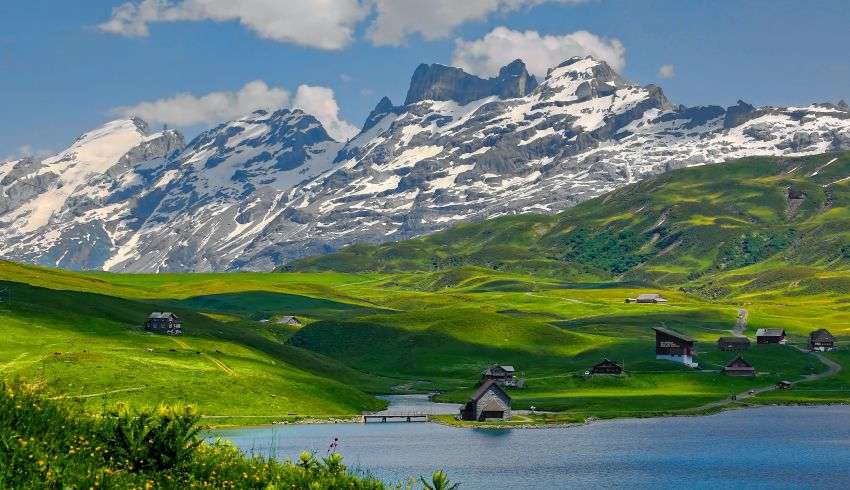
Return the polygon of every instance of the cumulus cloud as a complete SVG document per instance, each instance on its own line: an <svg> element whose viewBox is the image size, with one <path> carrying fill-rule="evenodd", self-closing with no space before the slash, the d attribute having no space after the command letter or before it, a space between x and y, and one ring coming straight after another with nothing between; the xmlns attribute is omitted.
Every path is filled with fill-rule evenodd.
<svg viewBox="0 0 850 490"><path fill-rule="evenodd" d="M199 97L185 92L171 97L150 101L145 101L132 106L119 107L112 110L113 114L124 117L139 117L151 123L162 123L182 127L204 124L208 125L238 118L260 109L272 111L288 107L299 108L316 117L334 139L343 141L357 132L357 128L340 118L339 109L333 90L325 87L302 85L297 88L294 100L287 89L276 87L271 87L263 80L256 80L246 84L236 92L213 92Z"/></svg>
<svg viewBox="0 0 850 490"><path fill-rule="evenodd" d="M292 106L316 117L322 124L330 136L339 141L344 141L354 136L359 131L357 127L340 118L338 105L333 90L329 88L318 86L300 85L297 89Z"/></svg>
<svg viewBox="0 0 850 490"><path fill-rule="evenodd" d="M617 38L605 38L586 31L578 31L564 35L541 35L535 31L520 32L503 27L497 27L477 41L456 40L452 63L468 72L483 76L491 76L497 73L499 68L516 59L522 59L531 73L540 77L545 76L547 69L556 66L570 57L590 55L605 61L614 69L620 71L625 65L625 47Z"/></svg>
<svg viewBox="0 0 850 490"><path fill-rule="evenodd" d="M658 77L665 79L673 78L675 76L675 72L674 65L670 64L664 64L658 69L657 74Z"/></svg>
<svg viewBox="0 0 850 490"><path fill-rule="evenodd" d="M468 22L484 20L494 12L504 13L547 3L578 4L587 0L427 0L373 0L377 14L367 31L367 37L376 45L400 45L410 34L418 34L428 40L438 39L447 37L459 26Z"/></svg>
<svg viewBox="0 0 850 490"><path fill-rule="evenodd" d="M373 18L366 32L369 39L376 45L401 45L409 35L418 34L428 40L444 38L452 34L457 27L471 21L480 21L495 13L506 13L547 3L573 4L582 3L589 0L327 0L130 0L114 8L111 17L97 26L103 31L131 37L149 36L149 28L152 23L199 21L236 21L267 39L331 50L340 49L352 43L357 26L368 17Z"/></svg>
<svg viewBox="0 0 850 490"><path fill-rule="evenodd" d="M110 19L97 26L103 31L133 37L143 37L149 35L149 25L159 22L198 21L237 21L262 37L280 42L292 43L329 50L340 49L352 42L355 27L369 12L368 6L357 0L219 0L142 0L128 2L114 8Z"/></svg>
<svg viewBox="0 0 850 490"><path fill-rule="evenodd" d="M236 92L214 92L201 96L183 93L167 98L142 102L136 105L115 108L112 112L117 115L126 116L136 116L152 123L163 123L178 126L188 126L214 123L236 118L259 109L272 110L289 105L290 95L287 90L277 87L269 87L263 80L256 80L246 84Z"/></svg>

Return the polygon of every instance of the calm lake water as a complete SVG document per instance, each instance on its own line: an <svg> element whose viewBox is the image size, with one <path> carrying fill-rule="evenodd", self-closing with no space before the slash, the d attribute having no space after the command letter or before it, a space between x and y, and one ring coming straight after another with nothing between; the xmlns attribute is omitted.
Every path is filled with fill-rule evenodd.
<svg viewBox="0 0 850 490"><path fill-rule="evenodd" d="M399 482L412 476L429 475L433 469L444 469L463 489L624 488L850 488L850 406L827 407L769 407L725 412L710 416L605 421L578 427L542 429L482 430L452 428L426 423L333 424L255 428L221 431L222 435L246 451L292 459L305 449L323 456L334 437L339 438L339 449L348 465L389 482Z"/></svg>

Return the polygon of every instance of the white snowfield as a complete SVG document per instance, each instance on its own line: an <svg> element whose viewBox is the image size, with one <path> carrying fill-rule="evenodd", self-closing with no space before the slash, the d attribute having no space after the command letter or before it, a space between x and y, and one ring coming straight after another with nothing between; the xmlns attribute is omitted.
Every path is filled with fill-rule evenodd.
<svg viewBox="0 0 850 490"><path fill-rule="evenodd" d="M345 144L334 141L315 118L300 111L257 112L209 130L184 146L180 135L172 131L149 133L143 121L117 120L84 135L62 153L40 161L22 160L0 163L0 256L59 267L124 271L201 271L247 269L267 270L298 257L332 250L350 243L397 240L442 229L458 222L526 212L552 213L631 182L675 168L707 164L753 155L798 156L850 149L850 110L844 105L824 104L801 107L677 107L669 102L658 87L632 85L600 61L588 57L571 59L550 71L546 79L522 96L503 99L493 94L465 104L449 100L421 100L374 116L375 123Z"/></svg>

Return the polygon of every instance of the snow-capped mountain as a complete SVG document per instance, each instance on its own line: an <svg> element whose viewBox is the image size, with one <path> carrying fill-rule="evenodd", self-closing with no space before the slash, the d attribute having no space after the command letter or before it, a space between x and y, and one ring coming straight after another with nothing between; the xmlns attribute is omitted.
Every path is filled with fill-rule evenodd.
<svg viewBox="0 0 850 490"><path fill-rule="evenodd" d="M850 110L844 102L797 108L734 106L685 107L672 105L657 86L638 86L622 78L605 63L588 57L567 60L538 82L519 60L505 66L495 78L483 79L442 65L422 65L415 70L405 103L398 107L384 97L369 116L360 134L344 144L333 141L315 118L300 111L258 112L203 133L183 148L181 136L171 131L149 135L141 121L116 121L83 136L67 151L42 161L22 160L0 164L0 254L9 258L65 267L136 271L270 269L291 259L352 243L396 240L444 228L456 222L521 212L554 212L627 183L677 167L712 163L750 155L804 155L850 148Z"/></svg>

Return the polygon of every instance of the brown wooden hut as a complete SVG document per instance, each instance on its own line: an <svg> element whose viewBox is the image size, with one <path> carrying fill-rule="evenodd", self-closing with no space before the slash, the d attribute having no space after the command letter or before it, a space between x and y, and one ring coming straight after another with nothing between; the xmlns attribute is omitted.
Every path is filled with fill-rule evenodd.
<svg viewBox="0 0 850 490"><path fill-rule="evenodd" d="M809 346L810 350L815 351L828 351L833 349L835 345L835 338L830 332L825 329L819 329L810 333Z"/></svg>
<svg viewBox="0 0 850 490"><path fill-rule="evenodd" d="M654 328L656 335L656 359L667 360L681 363L691 367L697 367L697 363L693 361L695 339L681 333L661 327Z"/></svg>
<svg viewBox="0 0 850 490"><path fill-rule="evenodd" d="M588 372L591 375L619 375L623 373L623 369L621 365L615 362L608 359L604 359L592 367Z"/></svg>
<svg viewBox="0 0 850 490"><path fill-rule="evenodd" d="M725 336L718 339L718 349L722 351L740 351L749 349L751 345L750 341L747 337L739 336Z"/></svg>
<svg viewBox="0 0 850 490"><path fill-rule="evenodd" d="M746 361L740 356L738 356L723 368L723 373L727 375L736 376L755 376L756 372L753 366Z"/></svg>
<svg viewBox="0 0 850 490"><path fill-rule="evenodd" d="M182 335L182 322L178 316L171 312L152 312L149 316L145 324L145 330L157 333L172 335Z"/></svg>
<svg viewBox="0 0 850 490"><path fill-rule="evenodd" d="M756 333L757 343L760 344L783 343L785 342L785 330L780 328L759 328Z"/></svg>
<svg viewBox="0 0 850 490"><path fill-rule="evenodd" d="M494 365L496 364L490 366L482 372L481 383L483 383L489 380L493 380L499 384L507 386L513 386L516 384L515 373L515 368L510 365Z"/></svg>

